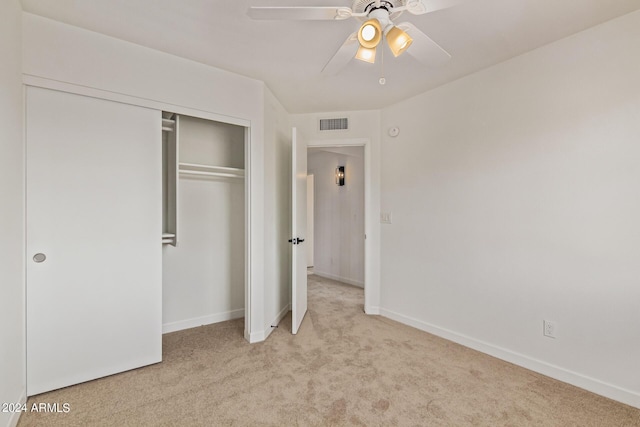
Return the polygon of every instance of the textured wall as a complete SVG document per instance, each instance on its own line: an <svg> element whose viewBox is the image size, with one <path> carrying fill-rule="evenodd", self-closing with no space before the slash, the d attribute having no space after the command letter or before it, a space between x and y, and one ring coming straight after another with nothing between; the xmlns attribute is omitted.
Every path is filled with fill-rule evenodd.
<svg viewBox="0 0 640 427"><path fill-rule="evenodd" d="M640 407L639 338L640 312L636 306L640 298L640 199L638 195L640 141L640 12L636 12L541 48L383 110L382 129L398 124L401 133L396 139L385 136L382 146L382 211L393 212L393 224L382 226L382 303L384 314ZM557 339L545 338L542 333L543 318L557 322Z"/></svg>

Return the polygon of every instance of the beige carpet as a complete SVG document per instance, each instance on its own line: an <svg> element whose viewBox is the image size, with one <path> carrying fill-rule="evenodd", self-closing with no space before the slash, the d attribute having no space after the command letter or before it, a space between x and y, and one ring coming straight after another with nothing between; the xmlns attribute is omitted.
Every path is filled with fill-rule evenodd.
<svg viewBox="0 0 640 427"><path fill-rule="evenodd" d="M71 412L50 414L24 413L18 426L167 426L264 425L283 426L332 425L405 426L640 426L640 411L515 366L384 318L363 315L363 293L360 289L310 275L309 280L309 310L298 336L290 335L290 317L285 318L265 343L250 345L243 340L243 319L221 323L165 335L163 363L33 397L27 403L70 403Z"/></svg>

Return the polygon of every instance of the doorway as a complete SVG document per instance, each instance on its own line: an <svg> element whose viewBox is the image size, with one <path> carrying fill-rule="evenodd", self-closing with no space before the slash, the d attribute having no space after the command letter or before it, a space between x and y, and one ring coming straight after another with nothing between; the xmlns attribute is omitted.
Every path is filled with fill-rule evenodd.
<svg viewBox="0 0 640 427"><path fill-rule="evenodd" d="M312 210L308 217L308 236L312 238L308 248L312 254L309 258L308 265L314 274L365 289L365 145L347 146L325 146L310 146L308 150L309 198L309 205ZM343 174L339 179L338 174Z"/></svg>

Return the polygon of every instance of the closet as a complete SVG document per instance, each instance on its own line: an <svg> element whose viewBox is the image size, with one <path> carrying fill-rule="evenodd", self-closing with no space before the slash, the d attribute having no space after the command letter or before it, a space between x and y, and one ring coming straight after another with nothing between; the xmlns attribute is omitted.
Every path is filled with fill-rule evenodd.
<svg viewBox="0 0 640 427"><path fill-rule="evenodd" d="M168 112L163 112L163 142L163 255L163 332L170 332L236 318L244 317L245 267L245 140L247 132L245 127Z"/></svg>
<svg viewBox="0 0 640 427"><path fill-rule="evenodd" d="M249 131L247 127L166 112L125 102L30 86L26 87L26 242L27 392L29 396L162 361L162 333L245 316L246 225L245 196L245 153Z"/></svg>

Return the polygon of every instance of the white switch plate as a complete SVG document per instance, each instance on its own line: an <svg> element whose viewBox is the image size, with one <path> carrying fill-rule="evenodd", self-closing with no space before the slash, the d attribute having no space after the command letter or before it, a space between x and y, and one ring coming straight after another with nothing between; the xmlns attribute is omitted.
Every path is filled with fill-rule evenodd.
<svg viewBox="0 0 640 427"><path fill-rule="evenodd" d="M380 216L380 222L384 224L391 224L392 222L392 213L390 212L382 212Z"/></svg>

